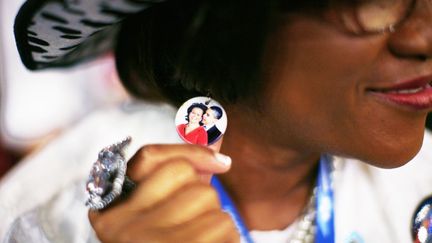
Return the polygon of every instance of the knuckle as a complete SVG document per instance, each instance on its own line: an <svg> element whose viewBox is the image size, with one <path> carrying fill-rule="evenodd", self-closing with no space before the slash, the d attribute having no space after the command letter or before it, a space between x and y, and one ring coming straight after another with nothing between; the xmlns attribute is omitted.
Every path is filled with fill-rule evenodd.
<svg viewBox="0 0 432 243"><path fill-rule="evenodd" d="M184 174L186 175L190 175L195 174L195 171L193 167L187 159L183 157L179 157L171 160L166 163L161 165L159 169L160 170L167 170L168 174L172 176L176 176Z"/></svg>
<svg viewBox="0 0 432 243"><path fill-rule="evenodd" d="M161 183L170 184L174 182L183 184L192 181L194 181L198 178L197 173L191 164L185 159L179 158L175 158L160 164L156 166L156 168L152 171L151 175L148 179L152 178Z"/></svg>
<svg viewBox="0 0 432 243"><path fill-rule="evenodd" d="M196 202L200 202L204 205L210 206L209 207L218 205L218 196L216 192L211 186L201 183L195 183L191 185L189 189L189 193L191 193L197 195L196 200Z"/></svg>
<svg viewBox="0 0 432 243"><path fill-rule="evenodd" d="M147 166L146 163L151 157L158 153L157 151L162 150L159 148L163 145L145 145L138 150L133 157L129 163L128 161L128 167L127 174L134 180L140 180L140 178L145 171Z"/></svg>
<svg viewBox="0 0 432 243"><path fill-rule="evenodd" d="M104 221L97 219L99 220L93 220L91 223L92 226L98 238L104 242L105 242L107 238L105 234L106 234L107 231L108 233L107 228L108 228L106 223Z"/></svg>
<svg viewBox="0 0 432 243"><path fill-rule="evenodd" d="M222 212L220 212L220 219L218 223L218 226L223 233L223 234L228 236L227 242L238 242L240 238L239 234L233 221L230 216L226 213Z"/></svg>
<svg viewBox="0 0 432 243"><path fill-rule="evenodd" d="M101 232L105 228L105 224L102 220L98 219L94 219L90 221L92 226L96 232Z"/></svg>
<svg viewBox="0 0 432 243"><path fill-rule="evenodd" d="M160 152L161 148L164 145L152 144L150 145L146 145L140 148L137 153L138 154L140 159L143 160L144 160L151 156Z"/></svg>
<svg viewBox="0 0 432 243"><path fill-rule="evenodd" d="M228 214L228 213L223 212L219 212L221 213L221 217L220 222L221 226L222 226L228 229L236 229L233 227L235 227L234 223L232 219Z"/></svg>
<svg viewBox="0 0 432 243"><path fill-rule="evenodd" d="M206 185L202 193L202 197L207 201L210 203L213 203L218 202L218 196L215 190L214 190L210 187Z"/></svg>

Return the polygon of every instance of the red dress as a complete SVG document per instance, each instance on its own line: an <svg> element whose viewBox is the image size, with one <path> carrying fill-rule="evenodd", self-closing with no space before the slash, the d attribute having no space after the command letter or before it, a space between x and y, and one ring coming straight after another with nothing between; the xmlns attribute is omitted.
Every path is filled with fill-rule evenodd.
<svg viewBox="0 0 432 243"><path fill-rule="evenodd" d="M181 124L177 126L177 130L183 139L190 143L195 144L203 145L207 145L208 142L207 133L203 127L201 126L191 131L187 134L185 134L186 124Z"/></svg>

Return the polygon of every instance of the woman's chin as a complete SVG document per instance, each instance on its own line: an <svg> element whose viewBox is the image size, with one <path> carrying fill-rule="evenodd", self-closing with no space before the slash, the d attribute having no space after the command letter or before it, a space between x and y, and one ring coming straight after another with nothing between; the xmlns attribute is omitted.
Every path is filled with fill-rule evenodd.
<svg viewBox="0 0 432 243"><path fill-rule="evenodd" d="M405 143L398 146L393 146L396 144L392 144L392 146L382 146L380 151L370 154L370 156L366 156L363 158L360 157L360 159L371 165L382 168L388 169L401 167L411 161L418 153L421 148L422 144L422 139L414 143Z"/></svg>
<svg viewBox="0 0 432 243"><path fill-rule="evenodd" d="M393 157L388 156L385 160L378 160L369 162L369 164L370 164L377 167L385 169L391 169L400 167L405 165L409 162L414 158L418 151L418 149L416 153L407 154L403 154L398 156L391 156Z"/></svg>

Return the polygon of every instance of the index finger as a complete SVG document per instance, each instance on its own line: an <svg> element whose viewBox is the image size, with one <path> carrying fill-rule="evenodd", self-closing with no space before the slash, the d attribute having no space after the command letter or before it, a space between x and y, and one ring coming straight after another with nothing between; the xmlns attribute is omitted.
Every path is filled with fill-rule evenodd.
<svg viewBox="0 0 432 243"><path fill-rule="evenodd" d="M221 154L203 146L186 144L177 144L165 145L158 144L154 145L147 145L143 147L133 156L128 165L127 175L134 181L139 181L152 171L155 168L165 161L173 160L177 158L182 159L187 158L188 162L194 167L198 173L207 174L215 174L227 172L231 165L231 157Z"/></svg>

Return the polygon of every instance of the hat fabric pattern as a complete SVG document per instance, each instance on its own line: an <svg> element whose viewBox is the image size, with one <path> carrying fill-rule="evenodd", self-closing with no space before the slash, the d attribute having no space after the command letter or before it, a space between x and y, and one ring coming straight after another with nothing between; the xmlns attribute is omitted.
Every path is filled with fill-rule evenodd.
<svg viewBox="0 0 432 243"><path fill-rule="evenodd" d="M114 0L78 0L50 1L28 0L21 8L15 21L15 35L18 48L22 61L26 67L33 70L51 67L62 67L72 65L78 62L98 55L112 48L118 28L118 23L129 15L139 12L150 7L164 0Z"/></svg>

